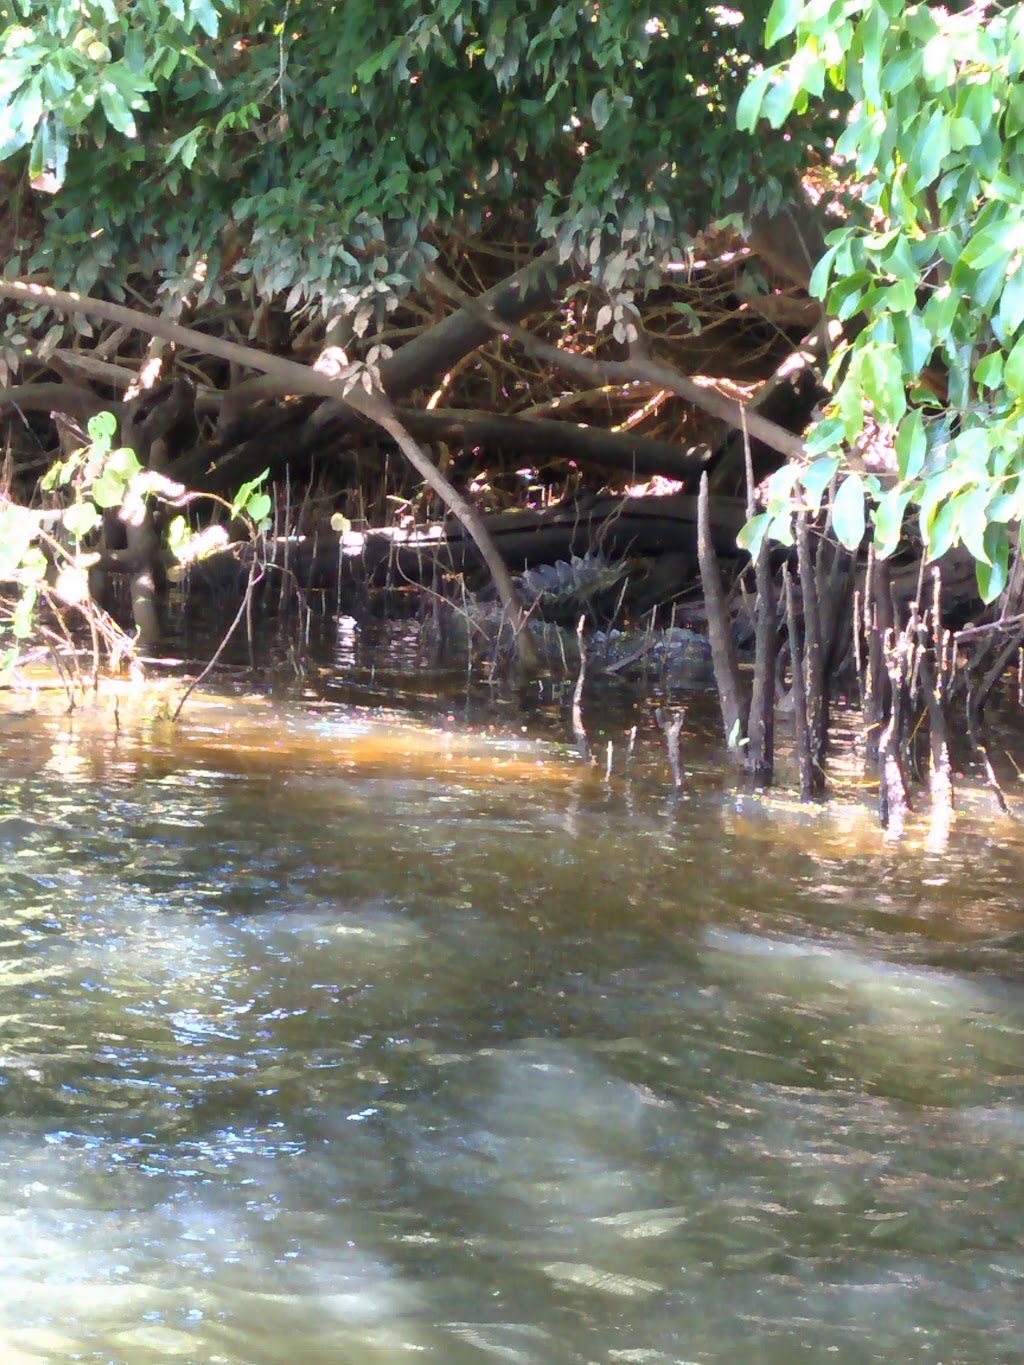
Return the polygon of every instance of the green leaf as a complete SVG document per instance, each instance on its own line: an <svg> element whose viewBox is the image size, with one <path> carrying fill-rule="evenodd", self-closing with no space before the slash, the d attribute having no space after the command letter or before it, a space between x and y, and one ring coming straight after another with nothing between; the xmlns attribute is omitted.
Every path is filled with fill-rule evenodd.
<svg viewBox="0 0 1024 1365"><path fill-rule="evenodd" d="M98 507L106 509L119 507L124 499L127 481L109 468L103 471L93 483L90 490L92 498Z"/></svg>
<svg viewBox="0 0 1024 1365"><path fill-rule="evenodd" d="M838 469L840 464L840 457L836 455L827 455L814 460L804 471L801 477L801 482L805 492L807 505L811 511L818 512L822 498Z"/></svg>
<svg viewBox="0 0 1024 1365"><path fill-rule="evenodd" d="M985 267L979 274L970 289L975 317L979 314L986 317L990 315L1004 291L1006 278L1006 259L1000 259Z"/></svg>
<svg viewBox="0 0 1024 1365"><path fill-rule="evenodd" d="M983 193L987 199L1013 204L1017 204L1020 196L1020 187L1018 182L1003 170L997 170L995 174L983 184Z"/></svg>
<svg viewBox="0 0 1024 1365"><path fill-rule="evenodd" d="M950 151L950 120L942 108L935 108L927 122L916 145L909 153L907 158L911 171L910 192L916 194L933 183L939 176Z"/></svg>
<svg viewBox="0 0 1024 1365"><path fill-rule="evenodd" d="M830 451L842 444L845 434L845 423L837 417L827 417L817 423L811 430L805 441L805 449L810 456Z"/></svg>
<svg viewBox="0 0 1024 1365"><path fill-rule="evenodd" d="M35 540L39 532L39 520L27 509L14 504L0 504L0 580L10 580L22 565L26 553Z"/></svg>
<svg viewBox="0 0 1024 1365"><path fill-rule="evenodd" d="M1013 347L1004 365L1004 383L1008 391L1016 398L1024 397L1024 338L1020 338Z"/></svg>
<svg viewBox="0 0 1024 1365"><path fill-rule="evenodd" d="M838 320L843 321L851 317L860 310L864 293L873 281L872 273L864 268L847 275L842 275L836 278L828 295L829 308Z"/></svg>
<svg viewBox="0 0 1024 1365"><path fill-rule="evenodd" d="M763 102L771 83L772 70L759 72L751 79L738 102L735 115L736 124L740 131L753 132L760 116Z"/></svg>
<svg viewBox="0 0 1024 1365"><path fill-rule="evenodd" d="M65 510L62 515L63 523L69 534L77 540L81 540L100 524L101 518L94 503L88 500L84 500L73 504Z"/></svg>
<svg viewBox="0 0 1024 1365"><path fill-rule="evenodd" d="M106 80L99 88L100 103L109 122L116 131L133 139L136 135L135 121L124 95L115 85Z"/></svg>
<svg viewBox="0 0 1024 1365"><path fill-rule="evenodd" d="M982 133L971 118L963 116L953 118L950 122L950 138L951 150L959 151L969 147L976 147L982 142Z"/></svg>
<svg viewBox="0 0 1024 1365"><path fill-rule="evenodd" d="M756 515L748 520L737 535L737 545L749 553L752 559L756 559L768 531L773 518L771 513L765 513Z"/></svg>
<svg viewBox="0 0 1024 1365"><path fill-rule="evenodd" d="M842 545L852 552L856 550L863 541L866 528L865 499L865 489L860 473L851 473L839 486L832 503L831 513L833 530Z"/></svg>
<svg viewBox="0 0 1024 1365"><path fill-rule="evenodd" d="M877 4L865 6L864 16L857 28L862 50L857 73L864 96L872 107L879 107L882 102L880 75L883 52L889 24L887 14L882 6Z"/></svg>
<svg viewBox="0 0 1024 1365"><path fill-rule="evenodd" d="M29 638L34 630L35 620L35 608L38 598L38 590L35 584L30 584L23 592L12 614L11 623L11 630L16 639L23 640Z"/></svg>
<svg viewBox="0 0 1024 1365"><path fill-rule="evenodd" d="M993 498L988 509L988 520L990 524L999 523L1006 523L1016 519L1018 515L1019 507L1018 497L1011 493L1002 493Z"/></svg>
<svg viewBox="0 0 1024 1365"><path fill-rule="evenodd" d="M976 384L982 388L997 389L1001 387L1003 380L1003 354L999 351L993 351L986 356L975 366L974 377Z"/></svg>
<svg viewBox="0 0 1024 1365"><path fill-rule="evenodd" d="M834 260L840 248L838 243L828 247L813 269L808 286L808 292L814 297L823 300L826 296L829 286L830 274Z"/></svg>
<svg viewBox="0 0 1024 1365"><path fill-rule="evenodd" d="M117 429L117 419L111 412L101 412L89 419L87 426L88 435L93 444L99 446L108 445L112 440Z"/></svg>
<svg viewBox="0 0 1024 1365"><path fill-rule="evenodd" d="M900 479L905 481L916 478L923 467L927 450L927 442L922 413L918 408L908 412L900 423L895 442Z"/></svg>
<svg viewBox="0 0 1024 1365"><path fill-rule="evenodd" d="M780 544L787 547L794 545L793 522L793 514L791 509L787 507L776 514L773 518L769 527L768 534L770 538L775 540Z"/></svg>
<svg viewBox="0 0 1024 1365"><path fill-rule="evenodd" d="M794 489L802 474L801 467L795 463L788 463L783 465L769 476L766 485L766 494L769 507L773 512L777 510L781 504L788 504Z"/></svg>
<svg viewBox="0 0 1024 1365"><path fill-rule="evenodd" d="M210 38L217 38L219 23L219 14L214 4L209 0L189 0L189 8L193 18Z"/></svg>
<svg viewBox="0 0 1024 1365"><path fill-rule="evenodd" d="M976 560L988 563L988 552L985 545L985 534L988 524L987 510L990 497L989 487L974 488L954 499L957 531L960 539Z"/></svg>
<svg viewBox="0 0 1024 1365"><path fill-rule="evenodd" d="M932 239L933 247L941 259L950 265L954 265L959 261L963 251L964 239L961 233L951 228L947 228L938 232Z"/></svg>
<svg viewBox="0 0 1024 1365"><path fill-rule="evenodd" d="M231 515L235 517L246 514L250 502L254 495L260 491L262 485L269 476L269 467L255 478L243 484L237 492L232 502Z"/></svg>
<svg viewBox="0 0 1024 1365"><path fill-rule="evenodd" d="M883 290L881 302L891 313L910 313L917 305L916 280L909 278L904 278Z"/></svg>
<svg viewBox="0 0 1024 1365"><path fill-rule="evenodd" d="M962 296L959 291L955 291L947 284L939 287L926 304L923 315L923 320L933 336L939 341L949 336L955 317L962 304Z"/></svg>
<svg viewBox="0 0 1024 1365"><path fill-rule="evenodd" d="M259 526L269 515L272 509L272 499L266 492L260 492L253 495L248 501L245 509L249 517Z"/></svg>
<svg viewBox="0 0 1024 1365"><path fill-rule="evenodd" d="M196 159L203 130L197 127L192 129L182 136L174 140L168 147L165 155L168 165L179 158L186 169L191 169Z"/></svg>
<svg viewBox="0 0 1024 1365"><path fill-rule="evenodd" d="M910 490L897 485L889 489L879 501L873 517L875 553L881 558L886 558L894 552L900 542L905 511L911 495Z"/></svg>
<svg viewBox="0 0 1024 1365"><path fill-rule="evenodd" d="M947 446L947 459L950 465L961 477L963 487L972 482L982 483L988 480L990 473L990 459L994 451L998 449L1001 443L1000 433L995 427L984 425L966 426Z"/></svg>
<svg viewBox="0 0 1024 1365"><path fill-rule="evenodd" d="M1005 346L1009 345L1024 321L1024 267L1019 266L1009 275L1003 288L997 312L993 321L993 328L999 341Z"/></svg>
<svg viewBox="0 0 1024 1365"><path fill-rule="evenodd" d="M835 405L838 410L838 417L843 422L846 440L851 443L857 440L863 430L865 417L864 402L860 383L862 367L858 362L863 359L861 353L855 353L848 373L835 396Z"/></svg>
<svg viewBox="0 0 1024 1365"><path fill-rule="evenodd" d="M41 585L46 578L49 566L48 561L37 544L28 549L23 557L20 576L23 581Z"/></svg>
<svg viewBox="0 0 1024 1365"><path fill-rule="evenodd" d="M804 8L803 0L773 0L766 20L764 40L767 46L771 47L781 39L788 36L795 31Z"/></svg>
<svg viewBox="0 0 1024 1365"><path fill-rule="evenodd" d="M49 193L56 192L63 183L66 171L68 152L67 132L62 122L57 121L48 113L38 124L32 144L29 161L29 179L34 182L45 182Z"/></svg>
<svg viewBox="0 0 1024 1365"><path fill-rule="evenodd" d="M379 72L392 66L403 46L407 40L405 34L400 34L383 47L378 49L364 62L356 70L356 80L361 83L367 83Z"/></svg>
<svg viewBox="0 0 1024 1365"><path fill-rule="evenodd" d="M612 101L607 89L601 88L594 96L591 105L591 119L597 132L603 131L609 120L612 109Z"/></svg>
<svg viewBox="0 0 1024 1365"><path fill-rule="evenodd" d="M893 348L871 347L865 350L862 374L863 392L872 405L876 419L880 422L895 424L900 421L906 409L906 393L902 367Z"/></svg>
<svg viewBox="0 0 1024 1365"><path fill-rule="evenodd" d="M922 68L925 78L933 83L936 89L940 89L949 84L955 73L955 58L950 34L940 28L926 43L922 55Z"/></svg>
<svg viewBox="0 0 1024 1365"><path fill-rule="evenodd" d="M792 65L783 68L781 76L766 94L762 108L762 115L774 130L780 129L796 107L800 111L806 104L806 96L801 79Z"/></svg>
<svg viewBox="0 0 1024 1365"><path fill-rule="evenodd" d="M938 505L926 525L922 525L922 537L924 541L928 560L940 559L952 545L955 533L955 504L951 501L945 501ZM922 519L924 515L924 508L922 504Z"/></svg>
<svg viewBox="0 0 1024 1365"><path fill-rule="evenodd" d="M1007 262L1016 248L1016 243L1019 237L1019 224L1003 221L977 233L968 240L960 257L960 262L972 270L980 271L998 262Z"/></svg>
<svg viewBox="0 0 1024 1365"><path fill-rule="evenodd" d="M127 481L140 471L142 467L134 451L127 447L119 447L110 453L105 462L105 470Z"/></svg>
<svg viewBox="0 0 1024 1365"><path fill-rule="evenodd" d="M191 532L184 517L179 515L172 518L167 528L166 536L168 547L177 558L178 553L191 537Z"/></svg>
<svg viewBox="0 0 1024 1365"><path fill-rule="evenodd" d="M921 49L916 46L900 52L883 65L880 75L880 85L883 92L890 95L895 95L912 83L917 77L921 68Z"/></svg>
<svg viewBox="0 0 1024 1365"><path fill-rule="evenodd" d="M900 359L908 380L913 380L929 362L935 348L934 340L931 332L920 315L914 312L892 317L894 336Z"/></svg>
<svg viewBox="0 0 1024 1365"><path fill-rule="evenodd" d="M40 487L45 491L52 491L57 488L65 486L71 481L83 462L84 452L77 452L64 461L57 461L45 472L40 481Z"/></svg>
<svg viewBox="0 0 1024 1365"><path fill-rule="evenodd" d="M982 600L987 604L996 600L1005 589L1008 579L1009 554L1010 546L1008 531L1003 525L990 525L985 530L984 544L985 558L976 559L976 571L979 590Z"/></svg>

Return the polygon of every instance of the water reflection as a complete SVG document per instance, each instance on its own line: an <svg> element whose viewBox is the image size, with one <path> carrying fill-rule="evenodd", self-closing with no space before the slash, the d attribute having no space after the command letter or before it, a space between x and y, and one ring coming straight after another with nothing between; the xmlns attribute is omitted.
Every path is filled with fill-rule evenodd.
<svg viewBox="0 0 1024 1365"><path fill-rule="evenodd" d="M103 738L66 722L25 721L6 735L0 807L0 1191L0 1358L5 1362L221 1362L566 1362L1015 1360L1024 1357L1021 1153L1024 1136L1017 850L1007 846L980 863L971 837L946 861L851 840L853 814L790 822L742 807L698 754L689 792L670 802L656 736L626 784L607 784L546 745L248 704L208 708L177 732L159 720Z"/></svg>

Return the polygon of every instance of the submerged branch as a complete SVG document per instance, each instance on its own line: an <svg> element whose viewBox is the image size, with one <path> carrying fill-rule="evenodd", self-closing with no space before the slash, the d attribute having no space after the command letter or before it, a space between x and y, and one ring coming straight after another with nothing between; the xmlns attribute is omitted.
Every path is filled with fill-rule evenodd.
<svg viewBox="0 0 1024 1365"><path fill-rule="evenodd" d="M706 610L713 665L727 742L731 753L743 762L741 742L745 739L749 710L749 703L739 669L725 594L722 585L717 557L712 544L707 474L701 478L698 502L698 552L701 580Z"/></svg>
<svg viewBox="0 0 1024 1365"><path fill-rule="evenodd" d="M572 729L579 753L584 762L592 762L592 756L588 737L582 716L582 699L585 682L588 659L588 649L585 634L585 616L580 616L577 628L577 635L580 663L572 699Z"/></svg>

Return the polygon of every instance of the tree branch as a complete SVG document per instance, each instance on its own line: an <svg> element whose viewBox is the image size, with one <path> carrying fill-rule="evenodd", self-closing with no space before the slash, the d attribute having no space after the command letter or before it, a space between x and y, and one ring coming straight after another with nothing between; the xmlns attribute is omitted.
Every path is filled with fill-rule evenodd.
<svg viewBox="0 0 1024 1365"><path fill-rule="evenodd" d="M409 431L421 439L470 446L505 446L523 454L562 457L601 464L640 476L659 474L684 480L702 471L711 451L705 446L684 447L676 443L567 421L498 415L483 411L444 409L425 411L402 408L399 415Z"/></svg>
<svg viewBox="0 0 1024 1365"><path fill-rule="evenodd" d="M488 341L494 332L490 322L482 319L474 308L464 308L449 315L381 361L379 368L381 387L390 398L397 400L449 370L456 362ZM556 248L551 248L479 296L478 303L513 323L540 304L549 301L559 289L579 276L579 269L572 261L560 263ZM326 425L346 416L346 408L336 403L322 405L307 419L307 439L314 436Z"/></svg>
<svg viewBox="0 0 1024 1365"><path fill-rule="evenodd" d="M482 299L472 300L433 265L424 276L439 291L488 324L492 331L515 339L533 358L555 366L589 384L613 384L640 381L656 384L700 408L732 427L742 430L788 458L800 458L804 452L804 441L777 424L748 409L745 405L701 385L670 367L648 358L634 358L627 361L598 361L574 354L542 341L526 330L500 317L484 305Z"/></svg>
<svg viewBox="0 0 1024 1365"><path fill-rule="evenodd" d="M25 411L61 412L84 422L103 410L118 410L121 405L104 401L89 390L73 384L52 382L20 385L12 388L0 389L0 406L8 404Z"/></svg>
<svg viewBox="0 0 1024 1365"><path fill-rule="evenodd" d="M0 297L51 307L63 313L82 313L132 327L147 334L256 370L279 381L283 392L311 394L346 403L351 409L381 427L394 440L410 463L462 524L477 545L496 586L516 636L521 662L528 667L536 667L536 654L511 577L475 507L457 491L414 440L399 419L388 397L378 388L364 387L370 373L352 365L335 378L293 361L195 331L161 317L154 317L136 310L25 280L0 280Z"/></svg>

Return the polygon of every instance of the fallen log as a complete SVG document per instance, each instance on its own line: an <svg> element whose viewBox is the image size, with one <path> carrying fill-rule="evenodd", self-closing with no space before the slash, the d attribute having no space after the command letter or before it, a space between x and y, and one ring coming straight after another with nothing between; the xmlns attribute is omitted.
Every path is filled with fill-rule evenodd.
<svg viewBox="0 0 1024 1365"><path fill-rule="evenodd" d="M483 517L497 551L511 572L598 552L613 560L628 557L650 558L671 566L672 585L696 576L696 497L685 495L645 496L606 495L570 501L542 510L513 510ZM267 541L259 551L263 564L284 567L302 590L336 594L340 583L432 585L438 572L475 575L484 565L474 543L453 519L419 526L348 530L340 538L333 532ZM735 540L745 520L745 508L739 499L713 498L710 504L712 540L720 557L728 561L744 555ZM224 582L223 575L230 561L229 577L242 576L251 557L244 547L236 547L230 558L220 556L192 567L189 578L193 587Z"/></svg>
<svg viewBox="0 0 1024 1365"><path fill-rule="evenodd" d="M652 438L633 432L610 431L599 427L574 422L449 409L424 411L402 408L400 418L417 439L429 442L440 441L462 448L505 448L524 458L562 458L624 471L636 478L659 475L682 480L695 479L705 466L709 453L707 446L683 444Z"/></svg>
<svg viewBox="0 0 1024 1365"><path fill-rule="evenodd" d="M604 496L564 503L542 511L516 510L486 517L486 523L499 553L512 571L598 551L610 557L655 556L670 552L689 551L696 558L697 499L686 494L654 497ZM414 582L430 582L435 565L456 573L480 568L480 558L470 538L453 521L421 527L381 529L345 536L342 553L359 557L372 575L388 564L400 575ZM740 555L735 539L747 516L740 499L720 498L710 501L711 535L717 551L726 558ZM329 574L337 575L337 559Z"/></svg>
<svg viewBox="0 0 1024 1365"><path fill-rule="evenodd" d="M711 452L708 447L649 437L634 431L616 431L563 419L537 418L460 409L427 410L403 407L397 410L401 422L416 439L428 443L444 442L455 450L484 450L489 460L502 451L522 463L571 460L584 467L619 471L636 480L657 475L695 483ZM265 468L310 461L317 455L337 459L342 449L375 450L380 434L373 424L354 415L346 419L345 430L310 426L305 408L297 404L284 404L248 414L244 423L184 453L176 463L176 476L193 488L224 492ZM316 433L312 444L303 444L307 430Z"/></svg>

